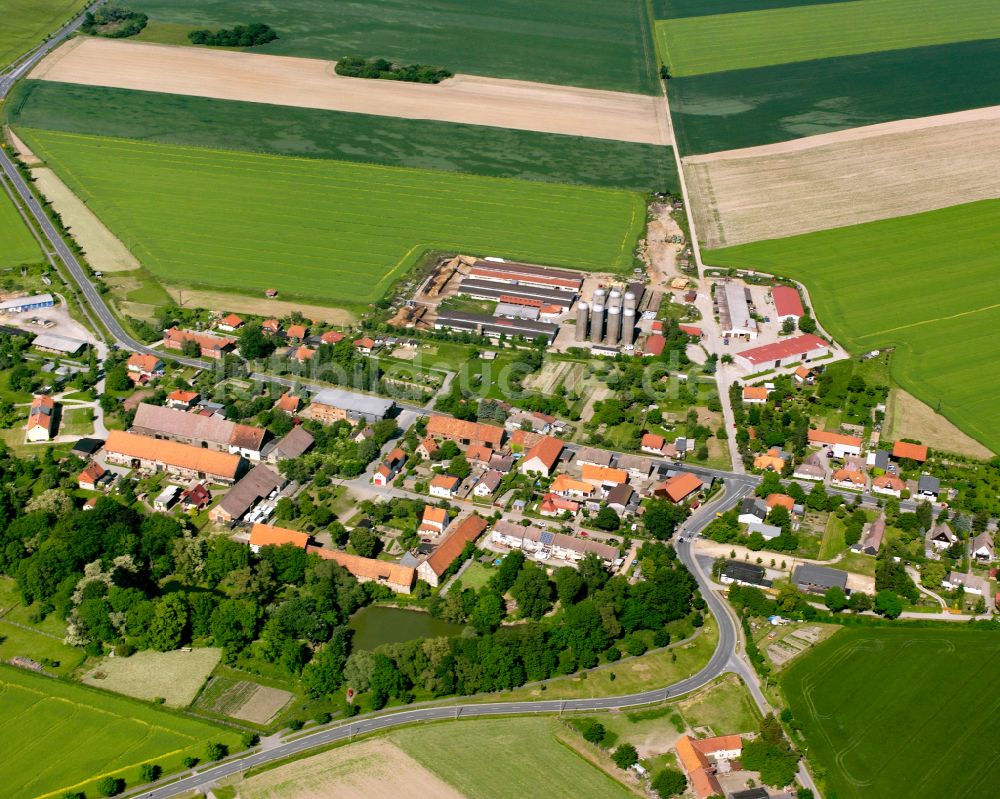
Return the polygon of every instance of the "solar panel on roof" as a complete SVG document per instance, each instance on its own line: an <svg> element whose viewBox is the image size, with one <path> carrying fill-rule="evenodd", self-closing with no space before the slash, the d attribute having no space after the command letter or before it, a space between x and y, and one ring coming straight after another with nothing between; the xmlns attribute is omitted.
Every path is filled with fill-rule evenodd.
<svg viewBox="0 0 1000 799"><path fill-rule="evenodd" d="M554 538L554 534L551 532L542 532L540 536L541 543L548 545L552 545Z"/></svg>

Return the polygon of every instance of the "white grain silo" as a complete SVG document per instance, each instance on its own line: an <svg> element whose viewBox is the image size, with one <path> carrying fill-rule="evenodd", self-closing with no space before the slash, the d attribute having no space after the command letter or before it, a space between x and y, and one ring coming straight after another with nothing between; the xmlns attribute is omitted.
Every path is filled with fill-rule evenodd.
<svg viewBox="0 0 1000 799"><path fill-rule="evenodd" d="M589 307L588 303L584 301L579 301L577 308L575 339L578 343L586 340L589 317Z"/></svg>
<svg viewBox="0 0 1000 799"><path fill-rule="evenodd" d="M595 299L591 315L591 330L590 328L591 341L595 344L601 344L603 337L605 313L605 308L603 304L598 303Z"/></svg>

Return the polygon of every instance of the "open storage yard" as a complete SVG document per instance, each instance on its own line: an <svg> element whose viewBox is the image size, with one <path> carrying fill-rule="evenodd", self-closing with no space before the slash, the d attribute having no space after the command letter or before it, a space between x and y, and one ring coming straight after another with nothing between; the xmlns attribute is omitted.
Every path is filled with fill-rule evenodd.
<svg viewBox="0 0 1000 799"><path fill-rule="evenodd" d="M1000 36L1000 18L994 0L953 0L943 3L938 0L859 0L851 3L810 3L780 8L749 9L738 13L718 13L657 22L657 32L673 74L679 76L752 68L794 62L984 39Z"/></svg>
<svg viewBox="0 0 1000 799"><path fill-rule="evenodd" d="M645 224L643 196L634 193L346 163L207 150L23 129L20 135L132 250L147 269L172 283L254 292L277 287L283 295L346 303L374 302L428 249L468 252L591 269L626 269Z"/></svg>
<svg viewBox="0 0 1000 799"><path fill-rule="evenodd" d="M27 127L185 145L429 169L551 182L648 191L679 191L672 148L665 146L483 126L352 113L46 81L29 80L19 84L8 103L9 122Z"/></svg>
<svg viewBox="0 0 1000 799"><path fill-rule="evenodd" d="M642 95L481 77L461 74L435 85L387 80L367 80L336 75L332 61L160 45L81 37L63 44L30 73L31 78L74 83L416 119L426 119L663 145L670 143L667 119L661 98Z"/></svg>
<svg viewBox="0 0 1000 799"><path fill-rule="evenodd" d="M152 22L199 28L216 28L250 20L271 24L280 38L255 50L277 54L334 59L347 55L361 55L411 63L436 64L455 72L654 94L661 90L656 79L653 38L645 0L503 0L486 4L478 0L437 0L433 3L414 3L410 0L284 0L280 4L259 0L135 0L129 5L150 15Z"/></svg>
<svg viewBox="0 0 1000 799"><path fill-rule="evenodd" d="M1000 370L985 368L983 359L992 357L1000 315L1000 286L996 279L995 254L1000 246L1000 200L988 200L910 216L711 251L705 257L708 264L756 269L802 279L808 286L820 320L837 340L856 352L895 346L891 372L900 385L994 451L1000 451L1000 419L995 412L995 398L1000 390Z"/></svg>
<svg viewBox="0 0 1000 799"><path fill-rule="evenodd" d="M1000 671L995 666L1000 653L1000 637L986 630L858 628L844 630L795 661L783 675L780 682L806 738L810 758L825 770L826 793L845 799L894 799L904 794L911 799L932 799L943 796L982 797L1000 794L1000 776L995 767L995 691L1000 689Z"/></svg>
<svg viewBox="0 0 1000 799"><path fill-rule="evenodd" d="M106 775L121 776L134 785L139 779L139 765L157 761L167 770L179 768L182 755L202 756L207 741L219 741L235 748L240 737L234 732L208 723L162 711L142 703L10 667L0 665L0 724L7 743L0 767L0 784L7 799L25 799L80 790Z"/></svg>
<svg viewBox="0 0 1000 799"><path fill-rule="evenodd" d="M685 171L691 189L699 233L710 248L785 236L922 212L973 201L1000 197L1000 106L943 116L889 123L742 150L685 158Z"/></svg>

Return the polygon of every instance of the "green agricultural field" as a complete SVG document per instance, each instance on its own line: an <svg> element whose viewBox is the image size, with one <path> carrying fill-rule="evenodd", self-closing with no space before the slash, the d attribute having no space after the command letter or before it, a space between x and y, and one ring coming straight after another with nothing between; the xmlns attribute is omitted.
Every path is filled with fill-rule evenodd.
<svg viewBox="0 0 1000 799"><path fill-rule="evenodd" d="M22 129L23 138L134 252L152 273L173 283L250 292L276 287L286 296L353 304L376 301L428 249L520 258L547 264L623 270L631 266L634 246L645 225L645 198L635 193L376 166L221 151Z"/></svg>
<svg viewBox="0 0 1000 799"><path fill-rule="evenodd" d="M953 0L943 3L938 0L860 0L852 3L826 3L675 19L658 22L656 26L658 41L674 76L681 76L744 69L803 61L985 39L1000 37L1000 19L995 0Z"/></svg>
<svg viewBox="0 0 1000 799"><path fill-rule="evenodd" d="M333 59L346 55L379 56L406 63L436 64L456 72L649 94L659 93L653 40L646 0L492 0L437 0L431 4L400 0L286 0L280 4L261 0L134 0L130 6L149 14L152 21L203 27L217 27L256 21L268 23L278 32L280 39L258 48L254 52Z"/></svg>
<svg viewBox="0 0 1000 799"><path fill-rule="evenodd" d="M670 147L425 120L414 120L186 96L41 81L25 81L8 102L8 121L31 128L47 129L164 143L440 170L492 176L643 191L678 191L674 154Z"/></svg>
<svg viewBox="0 0 1000 799"><path fill-rule="evenodd" d="M166 771L180 768L183 755L203 756L207 741L219 741L238 749L239 736L234 732L202 721L168 713L145 704L7 666L0 666L0 728L6 737L5 755L0 764L0 779L6 799L30 799L63 794L71 789L82 790L106 774L123 777L131 785L139 782L139 765L148 762L160 763Z"/></svg>
<svg viewBox="0 0 1000 799"><path fill-rule="evenodd" d="M0 0L0 68L10 63L42 42L44 38L70 19L87 4L88 0Z"/></svg>
<svg viewBox="0 0 1000 799"><path fill-rule="evenodd" d="M921 214L707 252L706 261L714 265L750 267L803 280L808 286L819 318L832 335L854 352L893 347L892 375L904 388L994 451L1000 453L1000 419L995 411L995 398L1000 392L1000 370L993 368L993 353L1000 316L1000 284L997 280L995 254L1000 246L1000 199L962 205Z"/></svg>
<svg viewBox="0 0 1000 799"><path fill-rule="evenodd" d="M895 120L935 115L1000 104L1000 39L980 41L837 58L671 79L669 93L675 133L681 153L687 155L753 146Z"/></svg>
<svg viewBox="0 0 1000 799"><path fill-rule="evenodd" d="M1000 690L1000 636L986 630L903 628L847 629L796 660L782 675L781 685L807 740L809 758L825 771L826 794L844 799L935 799L939 797L986 797L1000 794L1000 774L995 767L995 698Z"/></svg>
<svg viewBox="0 0 1000 799"><path fill-rule="evenodd" d="M0 267L8 267L41 261L42 253L37 242L23 220L4 188L0 186Z"/></svg>
<svg viewBox="0 0 1000 799"><path fill-rule="evenodd" d="M404 729L390 734L389 739L444 781L452 785L468 799L521 799L526 796L543 796L549 799L608 799L632 796L631 792L558 740L559 722L550 718L511 718L505 719L463 721Z"/></svg>

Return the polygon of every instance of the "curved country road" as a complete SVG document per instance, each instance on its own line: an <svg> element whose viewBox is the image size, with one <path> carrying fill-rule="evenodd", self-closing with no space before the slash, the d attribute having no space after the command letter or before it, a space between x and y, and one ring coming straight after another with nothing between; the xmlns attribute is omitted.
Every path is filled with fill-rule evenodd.
<svg viewBox="0 0 1000 799"><path fill-rule="evenodd" d="M165 799L208 786L225 777L357 736L414 723L505 715L612 709L650 704L697 690L728 671L743 672L742 662L733 662L739 639L736 623L723 602L714 592L709 581L693 557L687 542L682 539L677 545L679 558L696 578L703 596L719 626L719 643L709 662L695 675L670 685L638 693L620 696L583 699L499 702L472 704L451 703L404 709L384 714L360 716L297 738L265 750L253 750L158 787L152 785L126 794L126 796ZM714 518L716 512L738 501L747 489L741 486L734 493L728 488L717 498L699 509L684 525L685 537L699 532Z"/></svg>

